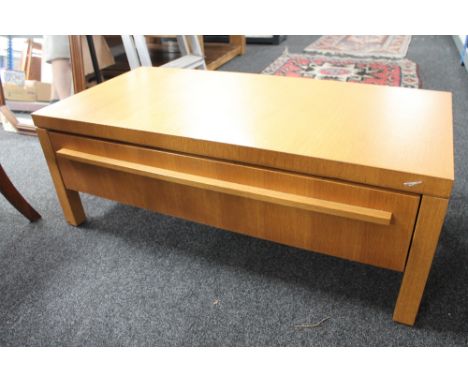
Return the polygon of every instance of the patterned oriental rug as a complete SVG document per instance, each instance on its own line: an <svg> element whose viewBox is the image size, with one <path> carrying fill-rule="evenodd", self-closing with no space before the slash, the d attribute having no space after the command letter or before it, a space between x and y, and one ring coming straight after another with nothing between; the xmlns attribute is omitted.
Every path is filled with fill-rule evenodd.
<svg viewBox="0 0 468 382"><path fill-rule="evenodd" d="M304 49L306 52L311 53L337 55L344 55L362 57L372 57L398 59L405 57L411 40L411 36L401 35L326 35L321 37L310 45Z"/></svg>
<svg viewBox="0 0 468 382"><path fill-rule="evenodd" d="M327 80L333 80L371 84L403 87L412 88L418 88L422 85L418 76L417 65L408 59L398 60L366 59L359 59L336 57L308 55L304 54L290 54L286 52L266 68L262 73L281 76L296 77L303 77Z"/></svg>

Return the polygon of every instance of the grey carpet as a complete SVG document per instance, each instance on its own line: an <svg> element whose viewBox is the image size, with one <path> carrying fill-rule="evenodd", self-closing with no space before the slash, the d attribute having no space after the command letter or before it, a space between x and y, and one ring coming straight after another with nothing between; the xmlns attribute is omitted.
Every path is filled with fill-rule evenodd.
<svg viewBox="0 0 468 382"><path fill-rule="evenodd" d="M408 327L393 323L391 317L401 278L400 274L291 248L219 230L85 195L83 199L89 219L80 229L65 224L37 139L0 131L0 161L16 185L43 216L43 220L31 225L0 197L0 345L83 346L197 346L217 345L236 346L437 346L468 345L468 225L466 218L468 159L468 75L458 63L458 54L450 37L415 37L410 45L408 57L418 63L424 88L452 91L454 104L456 171L457 179L444 228L416 326ZM317 37L291 36L280 46L248 46L246 55L224 66L223 70L259 72L280 55L286 46L296 54ZM331 318L314 329L297 330L294 325L317 322L327 317Z"/></svg>

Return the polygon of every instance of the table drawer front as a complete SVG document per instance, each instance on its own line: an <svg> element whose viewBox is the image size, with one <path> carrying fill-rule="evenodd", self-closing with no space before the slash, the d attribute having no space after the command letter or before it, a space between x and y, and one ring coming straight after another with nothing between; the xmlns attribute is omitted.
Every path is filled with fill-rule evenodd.
<svg viewBox="0 0 468 382"><path fill-rule="evenodd" d="M237 232L293 246L395 270L403 271L419 203L419 197L412 195L261 168L127 145L58 133L50 133L62 177L67 188L96 195L128 204Z"/></svg>

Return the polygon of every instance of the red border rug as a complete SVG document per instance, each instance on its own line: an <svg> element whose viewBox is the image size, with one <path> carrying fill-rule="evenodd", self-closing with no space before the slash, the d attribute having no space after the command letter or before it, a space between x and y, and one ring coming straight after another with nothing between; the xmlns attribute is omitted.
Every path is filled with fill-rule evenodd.
<svg viewBox="0 0 468 382"><path fill-rule="evenodd" d="M305 48L305 52L319 54L344 55L362 57L372 57L397 59L405 57L411 40L411 36L405 35L325 35L320 38Z"/></svg>
<svg viewBox="0 0 468 382"><path fill-rule="evenodd" d="M339 57L319 56L303 54L290 54L286 52L266 68L262 73L281 76L296 77L303 77L327 80L336 80L340 81L413 88L418 88L422 85L418 75L417 66L414 62L407 59L399 60L359 59Z"/></svg>

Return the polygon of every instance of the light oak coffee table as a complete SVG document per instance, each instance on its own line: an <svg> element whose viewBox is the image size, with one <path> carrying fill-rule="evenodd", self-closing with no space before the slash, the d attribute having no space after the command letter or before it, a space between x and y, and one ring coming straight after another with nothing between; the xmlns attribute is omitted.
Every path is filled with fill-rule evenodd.
<svg viewBox="0 0 468 382"><path fill-rule="evenodd" d="M66 220L76 227L86 219L78 191L236 232L354 261L403 272L403 278L393 317L395 321L412 325L415 321L445 216L454 178L451 93L443 92L249 74L154 68L140 68L38 111L33 117Z"/></svg>

